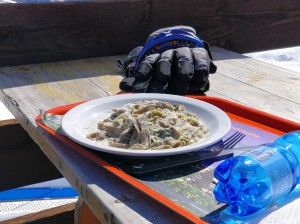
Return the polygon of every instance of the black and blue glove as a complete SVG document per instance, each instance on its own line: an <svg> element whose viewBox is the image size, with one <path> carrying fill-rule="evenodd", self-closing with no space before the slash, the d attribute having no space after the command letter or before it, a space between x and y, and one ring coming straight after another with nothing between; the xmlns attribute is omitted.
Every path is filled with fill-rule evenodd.
<svg viewBox="0 0 300 224"><path fill-rule="evenodd" d="M138 47L132 50L124 63L118 60L118 65L126 71L126 77L120 82L120 89L124 91L137 92L162 93L183 94L192 94L203 93L209 89L209 74L215 73L217 68L213 61L208 44L196 36L196 32L192 27L182 26L176 26L158 30L151 34L147 40L146 44L142 47Z"/></svg>

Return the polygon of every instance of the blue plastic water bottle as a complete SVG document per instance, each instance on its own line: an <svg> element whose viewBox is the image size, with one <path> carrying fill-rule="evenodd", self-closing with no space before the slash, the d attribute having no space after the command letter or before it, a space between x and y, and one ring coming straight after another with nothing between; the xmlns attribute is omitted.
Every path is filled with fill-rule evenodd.
<svg viewBox="0 0 300 224"><path fill-rule="evenodd" d="M293 190L299 181L300 177L300 131L295 131L284 135L280 137L273 143L259 146L248 152L238 156L230 158L224 161L215 169L214 174L218 182L212 193L217 201L230 204L229 209L232 215L241 217L252 214L274 203L288 194Z"/></svg>

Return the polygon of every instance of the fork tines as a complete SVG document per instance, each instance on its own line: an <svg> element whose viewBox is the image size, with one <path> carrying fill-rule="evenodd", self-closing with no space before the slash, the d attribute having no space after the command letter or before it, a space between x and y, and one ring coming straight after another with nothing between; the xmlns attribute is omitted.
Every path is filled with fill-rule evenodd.
<svg viewBox="0 0 300 224"><path fill-rule="evenodd" d="M222 143L224 143L224 149L227 149L232 148L240 142L245 136L246 135L242 133L237 131L238 132L236 132Z"/></svg>

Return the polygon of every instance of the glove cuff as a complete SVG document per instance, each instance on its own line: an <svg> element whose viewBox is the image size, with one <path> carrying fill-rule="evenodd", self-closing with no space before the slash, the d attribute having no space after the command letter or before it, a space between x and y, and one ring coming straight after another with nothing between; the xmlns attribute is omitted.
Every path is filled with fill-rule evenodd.
<svg viewBox="0 0 300 224"><path fill-rule="evenodd" d="M188 26L184 26L182 25L180 26L167 27L165 28L159 29L150 34L149 37L154 37L154 38L161 33L166 32L168 32L175 29L177 30L181 30L192 33L194 35L196 35L196 30L192 27Z"/></svg>
<svg viewBox="0 0 300 224"><path fill-rule="evenodd" d="M145 44L136 61L135 68L133 68L137 71L139 69L140 63L146 56L152 54L156 53L160 53L169 49L175 49L181 47L187 47L191 48L198 47L204 48L204 43L200 38L196 36L196 31L192 27L184 26L173 26L175 27L170 27L157 30L150 35Z"/></svg>

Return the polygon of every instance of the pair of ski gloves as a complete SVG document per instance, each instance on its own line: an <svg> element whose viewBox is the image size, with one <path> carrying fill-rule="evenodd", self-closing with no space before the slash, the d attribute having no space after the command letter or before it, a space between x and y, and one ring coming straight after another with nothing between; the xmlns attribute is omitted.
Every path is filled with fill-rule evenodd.
<svg viewBox="0 0 300 224"><path fill-rule="evenodd" d="M165 93L182 95L189 94L202 94L208 90L210 86L209 79L209 74L216 73L217 67L213 62L208 43L196 36L196 31L192 27L184 26L175 26L157 30L149 36L144 46L138 47L132 50L125 61L118 60L117 65L126 72L126 77L120 83L120 89L128 92L145 93Z"/></svg>

